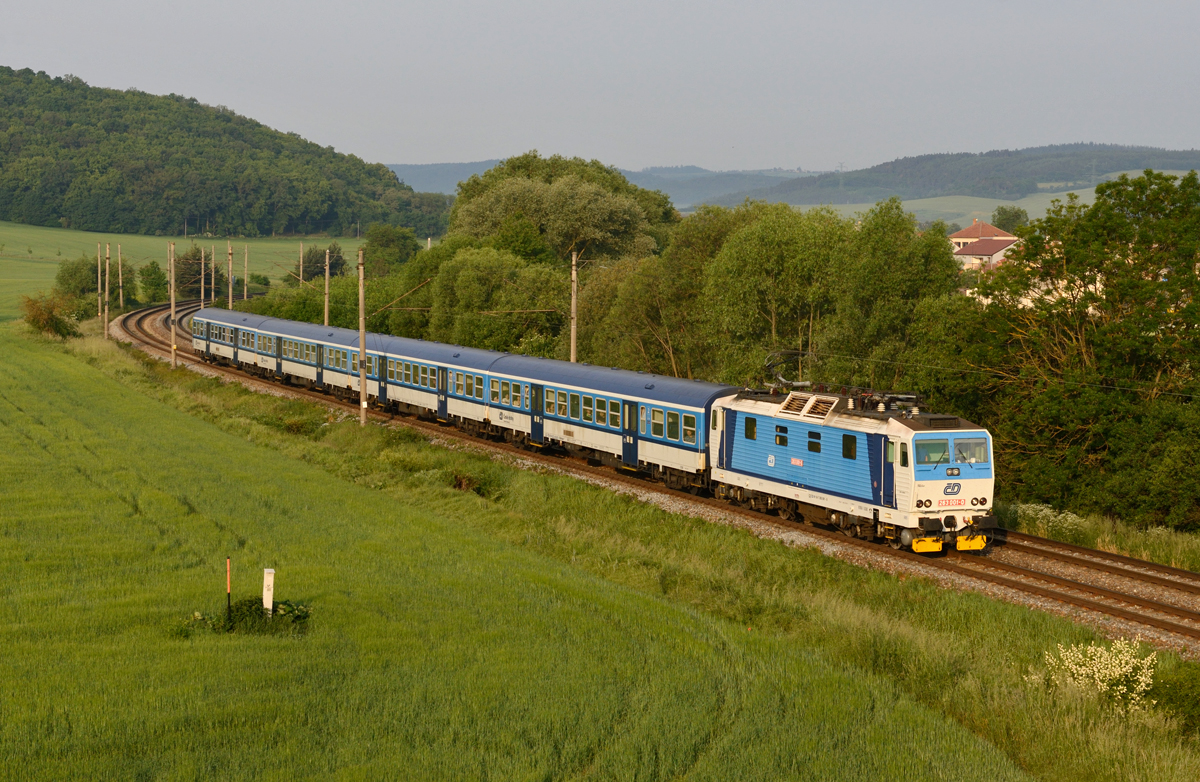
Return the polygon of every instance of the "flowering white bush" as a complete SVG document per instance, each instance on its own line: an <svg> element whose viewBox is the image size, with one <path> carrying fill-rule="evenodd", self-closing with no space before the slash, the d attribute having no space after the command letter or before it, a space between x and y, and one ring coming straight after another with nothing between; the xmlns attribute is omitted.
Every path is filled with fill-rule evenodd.
<svg viewBox="0 0 1200 782"><path fill-rule="evenodd" d="M1120 711L1135 710L1154 704L1143 697L1153 684L1156 661L1156 651L1145 657L1139 657L1138 644L1139 640L1117 639L1109 648L1091 643L1087 645L1075 644L1068 648L1057 644L1057 654L1045 652L1046 673L1044 677L1034 676L1029 678L1042 680L1050 688L1068 682L1086 691L1092 691L1112 702Z"/></svg>
<svg viewBox="0 0 1200 782"><path fill-rule="evenodd" d="M1086 522L1082 517L1070 512L1059 512L1047 505L1032 503L1016 505L1017 517L1021 529L1046 537L1057 539L1069 538L1084 531Z"/></svg>

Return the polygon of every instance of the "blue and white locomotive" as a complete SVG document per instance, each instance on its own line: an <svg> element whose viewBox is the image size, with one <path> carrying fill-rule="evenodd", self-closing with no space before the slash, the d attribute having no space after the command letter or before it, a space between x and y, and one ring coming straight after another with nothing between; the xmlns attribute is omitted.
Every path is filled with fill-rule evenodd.
<svg viewBox="0 0 1200 782"><path fill-rule="evenodd" d="M993 500L992 443L988 432L956 417L933 415L877 395L747 391L730 386L369 333L366 342L367 396L376 406L445 421L475 435L498 437L527 448L558 447L607 465L648 474L675 489L701 491L789 519L834 525L846 533L921 552L983 549L997 527L989 509ZM358 397L358 332L205 307L191 318L194 351L206 360L236 365L254 374Z"/></svg>

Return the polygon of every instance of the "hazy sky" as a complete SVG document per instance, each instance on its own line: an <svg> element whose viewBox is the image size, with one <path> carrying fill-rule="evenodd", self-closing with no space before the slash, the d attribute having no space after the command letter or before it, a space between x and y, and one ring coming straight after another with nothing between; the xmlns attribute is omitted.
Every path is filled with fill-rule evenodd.
<svg viewBox="0 0 1200 782"><path fill-rule="evenodd" d="M1200 2L1187 2L936 2L612 2L435 0L424 2L168 2L72 0L0 0L0 65L79 76L92 85L194 96L374 162L419 163L481 160L528 151L594 157L625 168L690 164L716 169L862 167L901 156L1085 141L1191 148L1200 146Z"/></svg>

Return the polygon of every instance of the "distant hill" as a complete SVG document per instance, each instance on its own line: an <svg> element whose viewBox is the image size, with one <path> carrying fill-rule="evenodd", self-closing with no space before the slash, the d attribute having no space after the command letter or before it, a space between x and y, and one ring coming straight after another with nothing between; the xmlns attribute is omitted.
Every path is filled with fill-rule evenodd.
<svg viewBox="0 0 1200 782"><path fill-rule="evenodd" d="M787 178L816 175L796 170L736 171L715 172L695 166L653 167L635 171L619 169L630 182L640 187L665 192L677 207L683 208L734 192L770 187ZM459 183L476 174L481 174L502 161L494 159L464 163L412 164L389 164L389 168L405 183L420 191L455 194Z"/></svg>
<svg viewBox="0 0 1200 782"><path fill-rule="evenodd" d="M385 167L304 140L295 134L276 131L223 107L206 106L191 98L91 87L75 76L51 77L44 73L0 67L0 220L94 231L173 235L182 233L186 221L190 232L253 236L300 233L348 234L360 223L383 222L411 227L422 237L444 233L450 202L444 195L416 193Z"/></svg>
<svg viewBox="0 0 1200 782"><path fill-rule="evenodd" d="M861 170L828 173L813 177L793 178L764 187L745 189L708 200L709 204L734 205L747 198L800 205L828 203L832 204L871 203L896 195L906 200L956 195L1015 200L1037 192L1091 186L1109 173L1150 168L1161 170L1188 170L1200 168L1200 150L1173 151L1155 148L1080 143L981 153L935 154L904 158Z"/></svg>

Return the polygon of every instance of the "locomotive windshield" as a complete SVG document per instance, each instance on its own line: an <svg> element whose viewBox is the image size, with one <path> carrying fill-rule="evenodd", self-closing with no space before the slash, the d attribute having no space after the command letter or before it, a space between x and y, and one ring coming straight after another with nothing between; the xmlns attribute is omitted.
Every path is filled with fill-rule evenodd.
<svg viewBox="0 0 1200 782"><path fill-rule="evenodd" d="M934 465L949 462L949 440L923 440L915 441L916 464L921 465Z"/></svg>
<svg viewBox="0 0 1200 782"><path fill-rule="evenodd" d="M986 438L971 438L967 439L956 439L954 443L954 461L958 463L979 464L987 464L989 460L988 446Z"/></svg>

